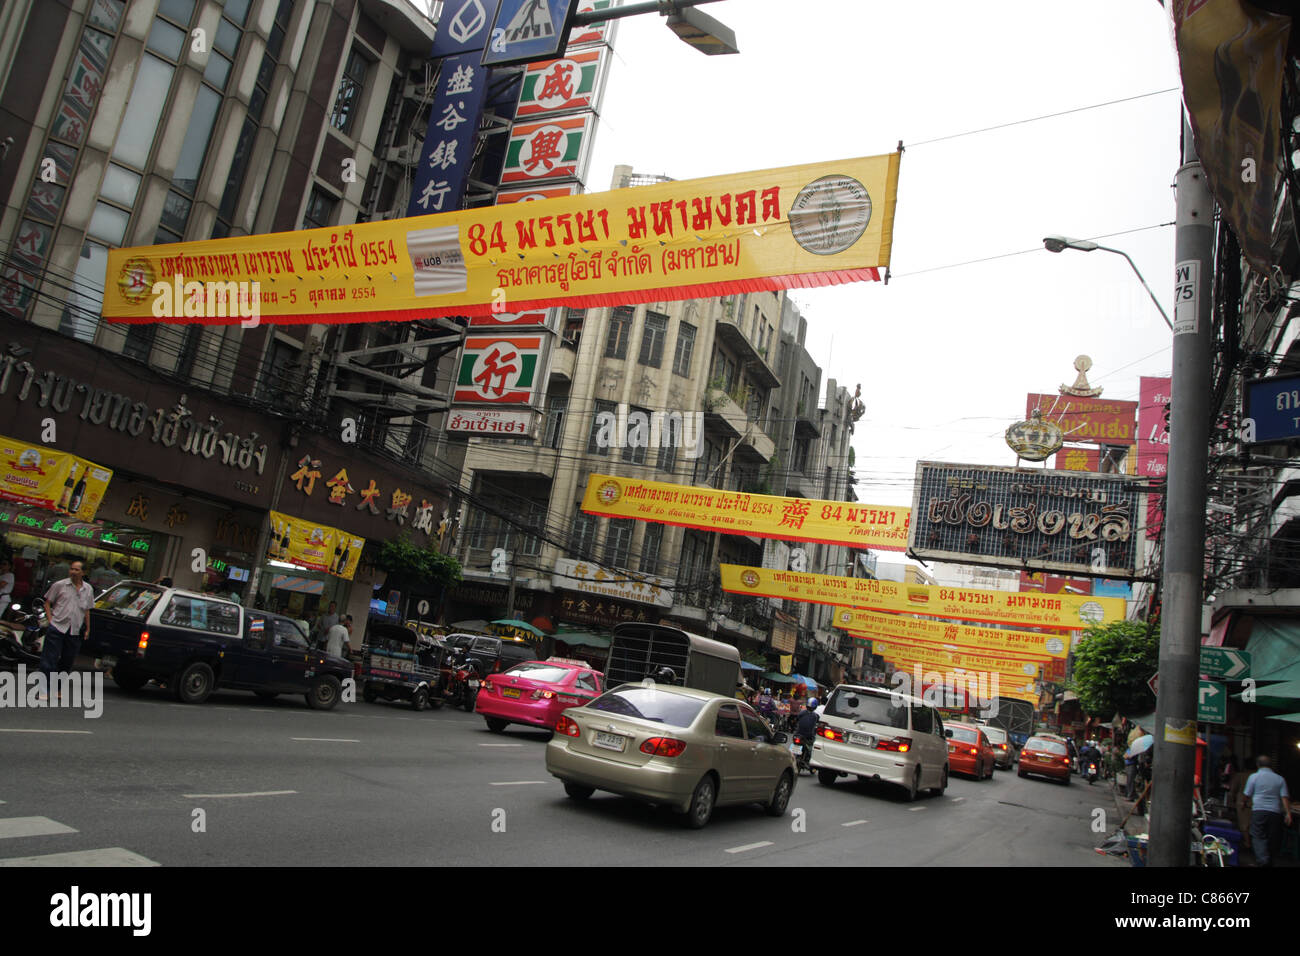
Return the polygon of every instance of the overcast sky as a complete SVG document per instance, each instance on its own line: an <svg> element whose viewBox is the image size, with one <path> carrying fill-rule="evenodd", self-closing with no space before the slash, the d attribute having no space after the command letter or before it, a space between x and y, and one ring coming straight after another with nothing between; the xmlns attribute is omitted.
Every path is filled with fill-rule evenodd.
<svg viewBox="0 0 1300 956"><path fill-rule="evenodd" d="M1026 395L1073 383L1075 356L1092 356L1091 380L1107 398L1137 400L1139 376L1170 374L1170 332L1126 261L1108 252L1046 252L1040 240L1051 233L1088 239L1173 221L1173 179L1178 165L1180 101L1177 91L933 143L927 141L1180 86L1168 17L1155 0L1091 0L1087 3L1034 0L895 2L876 0L724 0L701 8L736 31L740 55L708 57L683 44L655 14L621 20L588 180L589 192L608 189L614 164L682 179L890 152L904 142L889 281L793 293L809 323L807 347L828 377L851 388L861 382L867 410L854 436L861 501L908 504L917 459L1009 465L1016 459L1001 437L1007 425L1024 417ZM1171 312L1174 229L1168 226L1098 240L1129 252L1167 312ZM990 262L938 268L998 256Z"/></svg>

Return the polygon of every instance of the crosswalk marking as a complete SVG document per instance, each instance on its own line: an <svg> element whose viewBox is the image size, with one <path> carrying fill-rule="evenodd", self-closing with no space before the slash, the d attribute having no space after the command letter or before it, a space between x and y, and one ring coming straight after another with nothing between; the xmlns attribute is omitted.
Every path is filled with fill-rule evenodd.
<svg viewBox="0 0 1300 956"><path fill-rule="evenodd" d="M161 864L121 847L106 848L32 856L0 859L0 868L7 867L155 867Z"/></svg>
<svg viewBox="0 0 1300 956"><path fill-rule="evenodd" d="M0 839L51 835L55 834L76 833L76 829L69 827L43 816L31 816L0 819Z"/></svg>

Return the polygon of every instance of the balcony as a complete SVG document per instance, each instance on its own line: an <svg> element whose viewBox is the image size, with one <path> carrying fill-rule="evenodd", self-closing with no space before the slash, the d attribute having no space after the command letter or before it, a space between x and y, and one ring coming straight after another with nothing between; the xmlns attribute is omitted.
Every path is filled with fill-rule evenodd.
<svg viewBox="0 0 1300 956"><path fill-rule="evenodd" d="M748 418L743 408L723 389L710 386L706 392L705 400L706 416L706 423L728 433L730 438L739 438L746 434L748 427Z"/></svg>
<svg viewBox="0 0 1300 956"><path fill-rule="evenodd" d="M537 444L521 444L492 441L472 436L468 441L464 467L475 472L496 472L518 477L526 477L548 481L554 480L558 456L557 450ZM541 428L540 416L535 416L534 432Z"/></svg>
<svg viewBox="0 0 1300 956"><path fill-rule="evenodd" d="M566 340L559 340L551 350L551 359L550 376L560 378L572 384L577 356L577 349Z"/></svg>
<svg viewBox="0 0 1300 956"><path fill-rule="evenodd" d="M716 325L718 340L724 343L738 354L749 379L760 386L771 389L779 387L781 383L779 378L768 363L766 353L760 350L747 338L734 317L725 313L718 318Z"/></svg>
<svg viewBox="0 0 1300 956"><path fill-rule="evenodd" d="M819 411L815 408L809 408L806 403L801 401L797 407L795 418L795 437L813 439L820 438L821 434L820 427L815 417Z"/></svg>
<svg viewBox="0 0 1300 956"><path fill-rule="evenodd" d="M765 464L770 462L775 451L775 445L773 441L760 427L757 422L751 422L737 449L737 453Z"/></svg>

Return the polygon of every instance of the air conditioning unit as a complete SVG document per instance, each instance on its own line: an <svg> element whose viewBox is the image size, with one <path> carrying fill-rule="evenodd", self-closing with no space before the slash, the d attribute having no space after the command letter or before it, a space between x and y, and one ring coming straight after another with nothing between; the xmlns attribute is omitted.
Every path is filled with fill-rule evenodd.
<svg viewBox="0 0 1300 956"><path fill-rule="evenodd" d="M389 148L386 152L385 159L389 162L393 162L405 165L411 165L418 161L418 154L415 147L408 145L406 146Z"/></svg>

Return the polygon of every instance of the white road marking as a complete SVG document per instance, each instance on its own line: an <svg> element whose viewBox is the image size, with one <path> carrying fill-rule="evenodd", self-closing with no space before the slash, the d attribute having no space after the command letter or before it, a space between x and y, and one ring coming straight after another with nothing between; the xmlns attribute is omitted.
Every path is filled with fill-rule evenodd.
<svg viewBox="0 0 1300 956"><path fill-rule="evenodd" d="M740 853L773 845L772 841L764 841L755 843L743 845L725 850L724 852L731 854Z"/></svg>
<svg viewBox="0 0 1300 956"><path fill-rule="evenodd" d="M843 827L851 827L865 824L869 822L869 821L865 819L861 819L840 824Z"/></svg>
<svg viewBox="0 0 1300 956"><path fill-rule="evenodd" d="M291 739L295 741L316 742L362 742L358 739L344 738L318 738L292 737Z"/></svg>
<svg viewBox="0 0 1300 956"><path fill-rule="evenodd" d="M277 711L266 709L258 709L250 708L245 711L251 713L276 713Z"/></svg>
<svg viewBox="0 0 1300 956"><path fill-rule="evenodd" d="M522 747L522 743L481 743L480 746L485 747L495 747L499 748L503 747L507 748L516 747Z"/></svg>
<svg viewBox="0 0 1300 956"><path fill-rule="evenodd" d="M0 819L0 839L50 835L55 834L77 833L77 830L43 816L32 816Z"/></svg>
<svg viewBox="0 0 1300 956"><path fill-rule="evenodd" d="M951 799L951 802L956 803L954 802L959 802L963 801L966 797L956 797Z"/></svg>
<svg viewBox="0 0 1300 956"><path fill-rule="evenodd" d="M909 808L909 812L918 812L927 809L926 807L913 807Z"/></svg>
<svg viewBox="0 0 1300 956"><path fill-rule="evenodd" d="M295 794L299 791L291 790L233 793L187 794L182 794L182 797L189 799L237 798L255 797L266 796Z"/></svg>
<svg viewBox="0 0 1300 956"><path fill-rule="evenodd" d="M145 867L160 866L160 864L120 847L70 852L14 858L0 859L0 867Z"/></svg>
<svg viewBox="0 0 1300 956"><path fill-rule="evenodd" d="M524 781L494 782L490 783L491 786L504 786L527 785L541 785L546 783L546 781L536 780L528 780Z"/></svg>
<svg viewBox="0 0 1300 956"><path fill-rule="evenodd" d="M60 734L80 734L89 735L93 733L92 731L80 730L29 729L9 728L0 728L0 732L17 733L37 733Z"/></svg>

